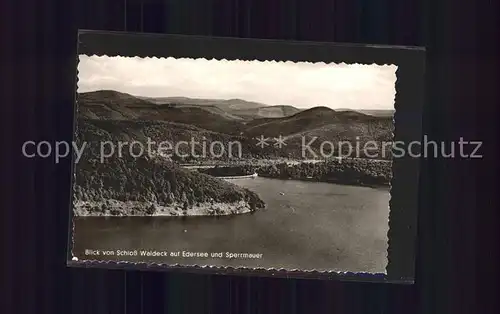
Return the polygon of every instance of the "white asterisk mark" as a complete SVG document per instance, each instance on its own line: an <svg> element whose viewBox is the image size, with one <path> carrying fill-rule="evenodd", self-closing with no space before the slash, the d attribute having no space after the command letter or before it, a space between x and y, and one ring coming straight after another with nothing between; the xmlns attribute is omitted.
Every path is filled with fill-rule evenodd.
<svg viewBox="0 0 500 314"><path fill-rule="evenodd" d="M262 135L260 137L256 138L254 138L258 141L257 142L256 146L259 146L261 148L265 148L263 147L270 145L266 142L269 141L269 138L267 138Z"/></svg>
<svg viewBox="0 0 500 314"><path fill-rule="evenodd" d="M281 134L278 138L275 138L273 139L277 142L273 145L276 146L279 148L283 148L281 147L288 145L285 142L285 138L281 137L283 136Z"/></svg>

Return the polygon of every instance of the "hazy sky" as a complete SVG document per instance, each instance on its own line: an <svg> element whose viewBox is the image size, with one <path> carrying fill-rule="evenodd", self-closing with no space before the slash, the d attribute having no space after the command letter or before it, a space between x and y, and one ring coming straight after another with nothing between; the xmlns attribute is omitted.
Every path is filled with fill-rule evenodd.
<svg viewBox="0 0 500 314"><path fill-rule="evenodd" d="M232 99L236 98L263 103L269 105L290 105L301 108L308 108L321 105L332 108L367 109L394 109L396 66L358 65L311 63L243 61L224 61L197 59L107 57L89 56L81 55L78 68L79 72L78 92L83 92L108 89L139 96L160 97L173 97L178 96L194 98L217 99Z"/></svg>

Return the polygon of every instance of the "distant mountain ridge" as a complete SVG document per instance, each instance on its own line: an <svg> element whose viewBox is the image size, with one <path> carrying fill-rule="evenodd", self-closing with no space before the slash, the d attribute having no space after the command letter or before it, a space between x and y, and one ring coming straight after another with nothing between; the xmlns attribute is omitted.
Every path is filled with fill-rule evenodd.
<svg viewBox="0 0 500 314"><path fill-rule="evenodd" d="M240 99L231 99L227 100L219 99L203 99L183 97L146 97L136 96L137 98L159 104L174 104L179 105L206 106L213 106L239 117L247 119L262 118L274 118L290 116L301 111L308 110L303 108L298 108L291 105L271 105L257 102L247 101ZM359 109L339 108L334 111L344 112L347 111L355 112L380 117L386 117L394 115L395 110L391 109Z"/></svg>
<svg viewBox="0 0 500 314"><path fill-rule="evenodd" d="M295 160L315 158L303 155L301 147L303 140L319 139L309 146L317 151L325 140L335 145L341 141L365 143L369 141L391 141L393 129L392 114L380 115L371 115L351 110L335 110L322 106L302 110L292 106L271 106L239 99L219 100L190 99L182 97L152 98L139 97L110 90L78 93L75 139L81 148L83 142L88 144L77 164L74 188L74 210L77 215L162 215L179 216L202 215L222 215L252 212L267 206L257 194L221 179L180 167L179 163L204 160L210 162L218 161L227 162L234 158L257 161L274 160L284 158ZM178 153L167 158L158 152L150 156L135 157L138 149L132 149L131 142L148 143L154 142L152 149L157 149L159 144L168 142L174 146L178 143L222 143L223 147L207 153L202 145L192 148L187 144L167 153ZM102 163L100 147L104 140L119 146L119 142L129 144L123 155L113 154ZM270 140L283 136L286 140L284 147L278 147L271 142L259 148L255 139L262 136ZM300 166L305 168L288 170L291 177L309 173L309 166ZM238 156L238 149L230 156L231 143L240 144L242 155ZM368 168L360 172L381 172L374 168ZM374 158L363 155L357 157Z"/></svg>
<svg viewBox="0 0 500 314"><path fill-rule="evenodd" d="M243 100L241 99L230 99L226 100L218 99L202 99L182 97L138 97L139 99L146 100L153 103L158 104L167 104L190 105L205 106L210 105L218 107L223 110L228 111L245 109L265 107L266 105L261 103Z"/></svg>
<svg viewBox="0 0 500 314"><path fill-rule="evenodd" d="M156 103L127 94L110 91L101 91L80 94L78 98L78 118L85 120L99 128L105 129L112 133L123 134L125 130L135 131L126 137L138 136L137 141L152 137L159 140L166 139L174 141L185 140L186 136L198 139L219 140L225 143L236 140L242 142L249 156L295 156L300 153L301 138L318 138L318 146L321 141L356 141L358 137L362 141L391 141L393 129L392 115L370 115L351 110L335 110L322 106L301 110L291 106L269 106L225 111L211 100L206 101L204 105L192 104L188 98L182 98L183 103ZM272 138L283 136L287 139L287 147L277 151L272 145L261 150L256 150L254 139L261 136ZM112 121L124 121L119 124ZM204 103L201 99L197 103Z"/></svg>

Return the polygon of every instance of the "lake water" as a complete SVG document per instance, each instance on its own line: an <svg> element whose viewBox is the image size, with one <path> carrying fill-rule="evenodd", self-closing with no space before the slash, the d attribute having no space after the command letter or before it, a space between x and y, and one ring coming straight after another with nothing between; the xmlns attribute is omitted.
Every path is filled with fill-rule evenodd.
<svg viewBox="0 0 500 314"><path fill-rule="evenodd" d="M75 219L74 254L84 260L83 252L87 249L102 250L138 250L145 249L170 251L256 253L262 253L261 259L246 259L167 257L99 256L99 259L135 261L152 261L172 264L193 265L209 264L218 266L330 270L384 273L387 261L387 239L390 193L388 187L380 189L322 183L260 178L230 181L254 191L267 203L267 208L254 213L223 217L91 217Z"/></svg>

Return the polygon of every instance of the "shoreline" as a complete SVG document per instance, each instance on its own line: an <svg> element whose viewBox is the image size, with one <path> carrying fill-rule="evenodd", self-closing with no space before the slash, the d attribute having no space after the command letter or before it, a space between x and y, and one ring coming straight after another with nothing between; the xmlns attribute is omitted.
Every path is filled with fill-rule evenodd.
<svg viewBox="0 0 500 314"><path fill-rule="evenodd" d="M103 201L85 201L77 200L73 202L73 212L75 217L128 217L132 216L141 217L181 217L204 216L225 216L251 213L256 211L248 202L240 201L231 203L209 202L199 203L186 207L181 203L177 202L167 205L162 205L152 202L128 201L109 200Z"/></svg>

